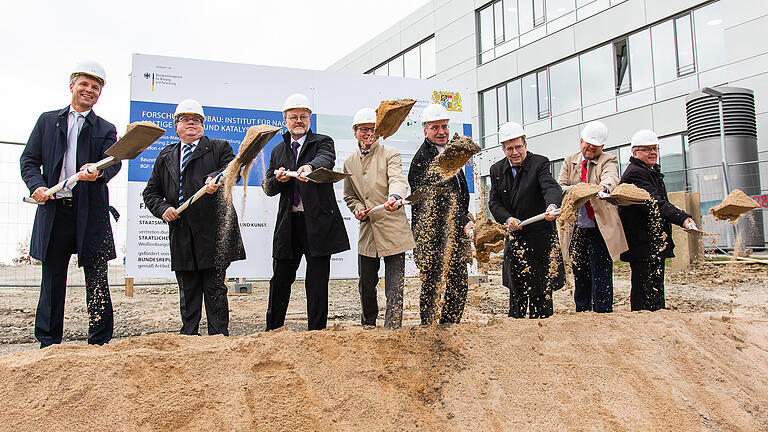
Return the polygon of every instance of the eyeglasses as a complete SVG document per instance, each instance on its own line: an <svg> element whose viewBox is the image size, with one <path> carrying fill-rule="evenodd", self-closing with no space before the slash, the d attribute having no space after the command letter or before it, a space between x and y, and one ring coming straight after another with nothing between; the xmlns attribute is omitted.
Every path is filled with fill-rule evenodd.
<svg viewBox="0 0 768 432"><path fill-rule="evenodd" d="M449 131L449 127L448 124L445 124L441 125L433 125L429 127L430 130L435 131L443 130L444 131Z"/></svg>
<svg viewBox="0 0 768 432"><path fill-rule="evenodd" d="M202 123L202 119L198 117L182 117L177 120L178 123Z"/></svg>
<svg viewBox="0 0 768 432"><path fill-rule="evenodd" d="M368 133L373 132L375 129L375 127L366 127L358 126L357 128L357 132L358 131L365 134Z"/></svg>
<svg viewBox="0 0 768 432"><path fill-rule="evenodd" d="M514 151L520 153L525 149L525 145L516 145L518 146L513 146L507 147L503 150L506 152L510 152Z"/></svg>
<svg viewBox="0 0 768 432"><path fill-rule="evenodd" d="M637 147L633 150L641 152L648 152L646 153L654 152L658 153L658 148L654 147Z"/></svg>
<svg viewBox="0 0 768 432"><path fill-rule="evenodd" d="M305 121L309 120L310 116L306 114L303 114L298 116L294 115L288 116L287 119L289 121L294 122L300 119L300 120Z"/></svg>

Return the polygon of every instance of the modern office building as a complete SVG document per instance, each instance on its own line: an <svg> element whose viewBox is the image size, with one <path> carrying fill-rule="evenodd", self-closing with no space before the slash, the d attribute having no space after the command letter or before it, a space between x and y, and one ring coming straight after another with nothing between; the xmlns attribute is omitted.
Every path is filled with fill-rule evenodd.
<svg viewBox="0 0 768 432"><path fill-rule="evenodd" d="M752 185L748 192L768 208L768 140L754 140L758 130L768 131L768 40L764 32L768 25L768 0L434 0L332 65L329 70L429 79L456 80L469 86L474 136L485 150L474 161L483 183L488 184L487 173L491 164L503 156L497 137L498 125L510 120L523 124L529 139L529 151L549 156L556 177L565 155L578 151L580 126L596 118L607 124L610 131L605 150L618 154L622 169L628 164L630 138L638 129L652 129L661 137L660 160L668 190L700 191L703 212L723 198L721 157L715 154L716 164L702 163L710 158L692 157L691 152L713 152L720 148L689 143L685 107L691 93L706 87L743 87L753 92L754 113L729 112L729 99L724 98L726 138L730 133L729 121L743 122L731 116L746 115L747 127L732 133L749 135L751 144L729 143L728 162L732 178L747 175L751 178L732 179L731 183ZM711 114L710 135L719 140L719 119L716 108ZM737 91L748 106L752 101L752 94ZM762 212L754 212L762 232ZM709 95L711 106L717 108L718 98ZM743 152L737 146L753 146Z"/></svg>

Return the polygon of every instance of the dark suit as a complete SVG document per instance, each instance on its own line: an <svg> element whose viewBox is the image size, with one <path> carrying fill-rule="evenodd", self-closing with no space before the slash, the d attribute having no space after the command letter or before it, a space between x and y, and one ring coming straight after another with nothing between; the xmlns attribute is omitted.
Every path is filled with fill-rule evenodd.
<svg viewBox="0 0 768 432"><path fill-rule="evenodd" d="M287 182L279 182L273 172L281 167L294 171L304 165L310 165L314 169L324 168L333 169L335 162L335 151L332 137L313 133L310 129L295 161L291 146L290 132L283 133L283 141L273 149L262 186L267 196L280 195L273 241L273 276L270 282L270 292L266 320L266 331L283 326L290 297L291 286L296 277L296 271L303 255L307 260L305 284L307 299L308 325L309 331L326 328L328 309L328 284L331 255L350 249L348 238L333 189L333 184L320 184L312 182L303 182L292 179ZM304 212L292 212L294 185L298 181L298 191L304 208Z"/></svg>
<svg viewBox="0 0 768 432"><path fill-rule="evenodd" d="M511 233L505 241L503 272L503 284L510 289L510 307L509 316L520 318L525 317L527 309L531 318L540 318L551 316L553 312L552 291L561 288L564 283L564 268L554 221L543 220L526 226L520 230ZM561 206L562 190L550 173L550 163L546 157L528 152L515 176L506 157L490 167L491 187L489 202L489 209L497 222L504 224L511 217L523 220L543 213L550 205Z"/></svg>
<svg viewBox="0 0 768 432"><path fill-rule="evenodd" d="M171 255L171 268L176 274L179 286L182 321L181 334L198 334L203 298L205 302L208 325L208 334L228 334L228 312L227 289L225 282L226 269L232 261L245 259L245 253L240 233L237 215L232 204L225 201L223 189L213 194L205 194L182 213L178 219L169 223L169 239ZM179 178L181 142L165 146L156 159L152 173L143 193L144 201L149 211L160 219L167 208L179 206ZM212 139L202 136L190 157L183 176L183 191L188 200L204 185L207 177L214 177L225 168L234 157L230 144L224 140Z"/></svg>
<svg viewBox="0 0 768 432"><path fill-rule="evenodd" d="M107 275L107 262L116 257L113 235L109 219L109 204L107 182L118 173L122 165L116 164L104 169L97 181L80 181L74 186L72 201L57 199L48 201L37 209L31 240L30 256L43 262L41 292L36 315L35 334L42 346L58 343L62 340L67 269L71 254L77 253L79 266L83 267L86 280L86 297L89 315L88 343L103 344L111 340L113 329L113 314ZM51 187L58 183L66 148L69 106L60 110L43 113L34 128L20 159L22 177L31 193L39 187ZM117 141L115 126L90 111L85 119L77 140L77 169L87 163L94 163L108 156L103 152Z"/></svg>
<svg viewBox="0 0 768 432"><path fill-rule="evenodd" d="M674 257L671 223L682 226L689 215L669 202L661 171L658 164L651 167L638 159L630 156L630 164L622 175L620 183L629 183L646 190L656 203L620 207L619 212L629 249L620 256L621 260L630 262L631 272L631 310L656 310L665 308L664 289L664 276L665 258Z"/></svg>
<svg viewBox="0 0 768 432"><path fill-rule="evenodd" d="M444 181L439 175L429 172L429 166L438 153L436 146L426 138L411 161L408 178L412 192L426 185L446 186L448 190L433 198L421 203L414 204L412 208L412 229L416 243L414 250L414 259L419 269L422 285L420 297L420 314L422 324L431 324L437 314L436 306L438 288L443 277L444 265L449 267L445 272L445 301L439 316L439 323L459 323L465 306L468 287L467 263L471 261L471 255L468 240L463 230L468 221L469 191L464 173L461 169L458 174Z"/></svg>

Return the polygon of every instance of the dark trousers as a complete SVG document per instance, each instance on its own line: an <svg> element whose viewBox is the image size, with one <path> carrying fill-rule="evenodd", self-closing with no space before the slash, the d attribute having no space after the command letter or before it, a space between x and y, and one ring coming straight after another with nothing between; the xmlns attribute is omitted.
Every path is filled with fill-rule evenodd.
<svg viewBox="0 0 768 432"><path fill-rule="evenodd" d="M420 277L422 285L420 296L420 310L421 324L426 325L431 324L438 313L437 308L437 300L440 286L444 282L445 289L444 302L439 314L439 324L460 322L466 301L468 286L468 277L465 246L459 239L454 239L454 244L445 248L435 247L423 252L424 256L418 260L423 263L420 267ZM446 263L443 254L445 252L449 253L449 259Z"/></svg>
<svg viewBox="0 0 768 432"><path fill-rule="evenodd" d="M527 311L530 319L542 318L546 318L553 315L553 303L551 291L539 296L529 296L521 293L515 288L510 288L509 313L508 317L519 318L525 318Z"/></svg>
<svg viewBox="0 0 768 432"><path fill-rule="evenodd" d="M645 258L635 259L630 261L631 275L631 285L630 302L632 311L647 310L653 311L665 308L664 283L665 262L663 257L649 257Z"/></svg>
<svg viewBox="0 0 768 432"><path fill-rule="evenodd" d="M402 324L405 253L398 254L384 257L385 271L385 285L386 307L384 323L384 327L391 328L400 328ZM371 325L375 326L378 313L377 293L378 273L380 266L380 258L375 258L358 255L359 291L362 309L361 318L361 325Z"/></svg>
<svg viewBox="0 0 768 432"><path fill-rule="evenodd" d="M229 313L228 308L227 287L225 283L226 267L221 268L212 268L189 271L175 271L179 286L180 304L182 323L180 334L189 335L198 335L203 300L205 304L207 321L208 335L222 334L228 336Z"/></svg>
<svg viewBox="0 0 768 432"><path fill-rule="evenodd" d="M573 241L571 243L570 253L572 258L572 268L574 276L574 300L577 312L593 310L600 313L605 312L612 312L613 292L613 280L612 276L613 262L604 240L598 228L577 228L574 231Z"/></svg>
<svg viewBox="0 0 768 432"><path fill-rule="evenodd" d="M57 207L46 257L42 264L42 278L40 295L35 318L35 335L42 347L61 343L63 334L64 310L66 291L68 265L72 254L77 253L76 224L76 203L66 206L63 200L56 200ZM83 266L85 277L87 310L89 316L88 343L101 345L110 341L113 335L113 311L108 282L108 265L105 259Z"/></svg>
<svg viewBox="0 0 768 432"><path fill-rule="evenodd" d="M308 330L320 330L326 328L328 312L328 286L330 270L330 256L309 256L305 218L303 213L293 213L292 218L292 248L295 255L290 259L273 259L273 276L270 281L270 287L266 318L266 331L283 327L290 298L291 286L296 278L296 271L299 266L302 256L305 256L307 264L306 269L305 286L307 301Z"/></svg>

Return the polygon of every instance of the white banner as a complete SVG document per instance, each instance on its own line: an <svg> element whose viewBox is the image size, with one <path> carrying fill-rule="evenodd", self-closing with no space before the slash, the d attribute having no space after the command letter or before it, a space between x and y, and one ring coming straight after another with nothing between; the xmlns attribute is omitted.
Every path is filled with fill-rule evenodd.
<svg viewBox="0 0 768 432"><path fill-rule="evenodd" d="M425 138L419 120L423 107L435 102L443 103L449 110L452 131L471 136L471 112L466 88L447 82L321 71L282 68L133 54L130 121L152 121L167 130L166 134L128 165L127 233L126 244L126 278L172 278L167 224L150 213L144 206L141 194L150 176L155 158L164 146L178 141L173 124L173 113L178 102L187 98L197 99L203 105L207 118L204 126L206 137L228 140L236 153L248 127L257 124L270 124L284 128L281 105L291 93L303 93L311 99L314 109L311 121L312 130L332 137L335 141L336 169L340 171L344 160L358 148L351 129L352 117L357 110L367 106L375 109L382 100L410 98L418 101L398 132L383 142L400 150L406 175L412 157ZM278 133L257 158L248 178L247 198L242 201L243 189L241 184L233 190L234 203L238 214L247 260L231 263L227 276L264 279L272 277L272 240L279 198L266 197L260 187L271 151L282 138ZM338 204L343 214L352 250L332 256L331 278L357 278L358 223L343 203L343 181L334 185ZM472 166L468 163L465 168L470 190L474 192ZM416 273L412 261L408 258L407 275ZM304 262L297 273L304 275Z"/></svg>

